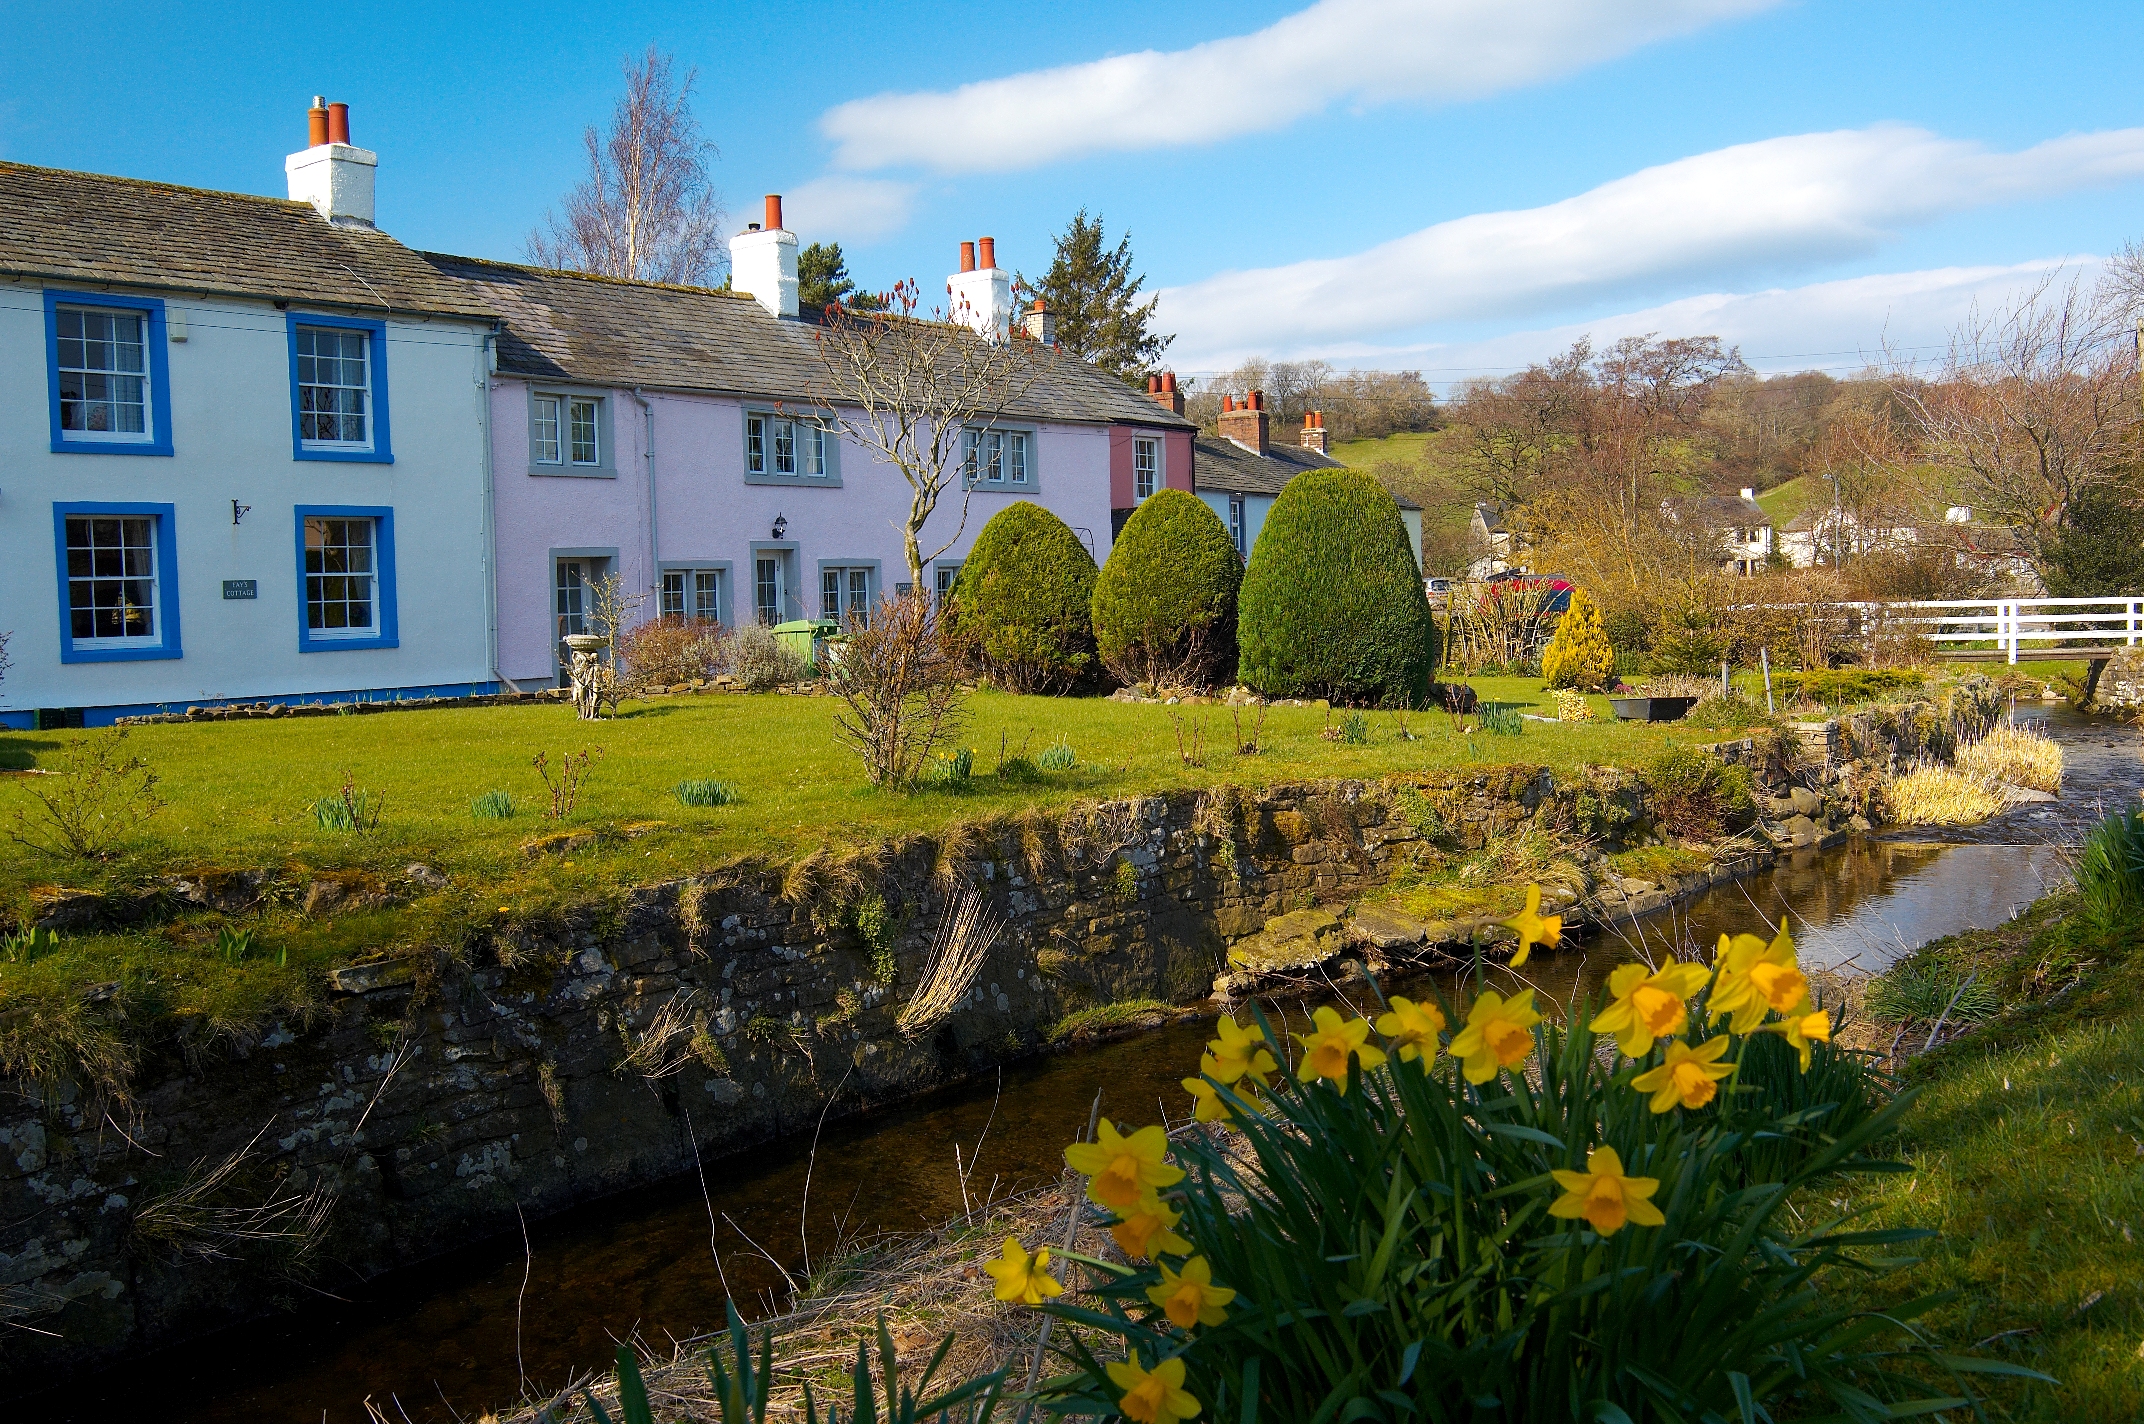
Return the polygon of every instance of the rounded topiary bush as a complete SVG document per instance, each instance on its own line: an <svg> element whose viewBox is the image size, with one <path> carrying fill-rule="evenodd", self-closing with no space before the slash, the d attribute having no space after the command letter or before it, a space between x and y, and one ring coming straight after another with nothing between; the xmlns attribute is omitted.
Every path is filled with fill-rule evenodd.
<svg viewBox="0 0 2144 1424"><path fill-rule="evenodd" d="M1395 499L1370 475L1344 468L1305 472L1289 482L1267 517L1244 575L1239 600L1240 677L1247 685L1269 696L1323 697L1350 703L1418 705L1425 699L1436 663L1436 631L1408 534Z"/></svg>
<svg viewBox="0 0 2144 1424"><path fill-rule="evenodd" d="M1596 692L1603 690L1615 674L1615 652L1607 636L1598 606L1581 590L1573 590L1570 602L1541 656L1542 674L1550 688L1571 688Z"/></svg>
<svg viewBox="0 0 2144 1424"><path fill-rule="evenodd" d="M953 587L951 627L962 645L992 682L1025 694L1069 691L1096 665L1090 607L1097 574L1096 562L1071 529L1058 517L1034 502L1020 501L1001 509L979 532Z"/></svg>
<svg viewBox="0 0 2144 1424"><path fill-rule="evenodd" d="M1110 672L1126 683L1149 682L1181 686L1206 686L1232 677L1236 660L1236 613L1242 567L1226 528L1205 501L1186 491L1163 488L1140 504L1126 521L1094 586L1092 617L1098 655Z"/></svg>

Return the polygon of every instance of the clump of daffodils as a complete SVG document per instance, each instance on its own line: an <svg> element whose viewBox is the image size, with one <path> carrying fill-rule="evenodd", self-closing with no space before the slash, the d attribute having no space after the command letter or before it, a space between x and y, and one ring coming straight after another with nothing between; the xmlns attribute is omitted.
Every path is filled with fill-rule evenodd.
<svg viewBox="0 0 2144 1424"><path fill-rule="evenodd" d="M1508 996L1482 989L1461 1012L1395 995L1375 1021L1328 1006L1316 1008L1308 1031L1293 1035L1291 1074L1264 1024L1222 1016L1193 1076L1183 1079L1197 1125L1239 1132L1285 1131L1272 1097L1360 1091L1374 1074L1419 1073L1447 1083L1455 1102L1484 1103L1505 1092L1500 1075L1523 1075L1542 1048L1543 1016L1529 988ZM1609 977L1609 1001L1586 1024L1589 1032L1614 1038L1613 1091L1643 1095L1651 1114L1715 1112L1750 1035L1777 1032L1796 1050L1804 1074L1811 1068L1814 1044L1831 1039L1832 1019L1815 1004L1789 933L1722 936L1710 964L1683 960L1620 966ZM1065 1149L1067 1166L1087 1179L1087 1198L1110 1215L1109 1232L1154 1310L1140 1325L1142 1340L1174 1340L1149 1367L1135 1347L1105 1369L1122 1416L1148 1424L1173 1424L1199 1414L1201 1402L1186 1390L1186 1359L1197 1333L1225 1326L1238 1299L1194 1241L1179 1233L1184 1170L1172 1163L1169 1137L1161 1126L1128 1128L1104 1120L1092 1140ZM1571 1144L1560 1167L1506 1189L1544 1192L1546 1213L1587 1242L1666 1225L1661 1202L1673 1197L1674 1161L1626 1160L1615 1144ZM987 1264L1001 1300L1040 1307L1064 1289L1049 1271L1049 1252L1029 1253L1008 1238L1001 1259ZM1542 915L1539 886L1532 886L1524 910L1504 923L1519 936L1512 964L1522 964L1535 945L1555 945L1561 937L1561 917ZM1641 1159L1658 1157L1651 1149L1625 1142Z"/></svg>

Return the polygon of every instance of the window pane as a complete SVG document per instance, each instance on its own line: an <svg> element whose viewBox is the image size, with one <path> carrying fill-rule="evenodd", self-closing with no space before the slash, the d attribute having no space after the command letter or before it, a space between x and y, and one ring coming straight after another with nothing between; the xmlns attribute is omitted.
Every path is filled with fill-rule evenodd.
<svg viewBox="0 0 2144 1424"><path fill-rule="evenodd" d="M1016 484L1025 484L1028 480L1028 434L1024 432L1012 432L1007 436L1009 473L1010 481Z"/></svg>
<svg viewBox="0 0 2144 1424"><path fill-rule="evenodd" d="M841 597L844 571L838 568L827 568L822 570L822 586L821 617L828 619L838 619L841 613Z"/></svg>
<svg viewBox="0 0 2144 1424"><path fill-rule="evenodd" d="M67 517L65 524L70 636L77 640L131 639L147 642L158 638L154 537L156 519L149 516Z"/></svg>
<svg viewBox="0 0 2144 1424"><path fill-rule="evenodd" d="M775 557L761 557L756 562L755 596L757 617L760 623L770 626L780 621L780 596L779 563Z"/></svg>
<svg viewBox="0 0 2144 1424"><path fill-rule="evenodd" d="M821 427L808 422L797 425L797 432L801 447L803 473L809 476L822 476L826 473L824 452L826 433Z"/></svg>
<svg viewBox="0 0 2144 1424"><path fill-rule="evenodd" d="M719 621L719 572L714 570L699 570L694 572L694 603L693 618L704 621Z"/></svg>
<svg viewBox="0 0 2144 1424"><path fill-rule="evenodd" d="M348 519L308 517L305 522L305 563L308 630L328 634L368 634L375 629L374 604L375 589L374 568L375 521L368 518Z"/></svg>
<svg viewBox="0 0 2144 1424"><path fill-rule="evenodd" d="M685 574L681 571L667 571L662 574L659 607L659 615L663 617L683 617L685 609Z"/></svg>
<svg viewBox="0 0 2144 1424"><path fill-rule="evenodd" d="M849 591L848 612L852 621L858 624L867 623L869 607L868 589L869 571L865 568L853 568L848 572Z"/></svg>
<svg viewBox="0 0 2144 1424"><path fill-rule="evenodd" d="M981 432L972 429L964 432L964 477L971 484L977 480L979 473L979 451L981 440Z"/></svg>
<svg viewBox="0 0 2144 1424"><path fill-rule="evenodd" d="M300 437L303 441L362 445L368 441L369 377L369 333L338 328L299 327L297 333Z"/></svg>
<svg viewBox="0 0 2144 1424"><path fill-rule="evenodd" d="M599 463L597 401L571 401L570 406L571 459L573 464L594 465Z"/></svg>
<svg viewBox="0 0 2144 1424"><path fill-rule="evenodd" d="M1141 438L1134 443L1135 497L1142 500L1151 496L1156 491L1158 470L1158 442Z"/></svg>
<svg viewBox="0 0 2144 1424"><path fill-rule="evenodd" d="M753 416L746 419L747 443L746 462L748 471L754 473L766 473L765 429L766 423L764 417Z"/></svg>
<svg viewBox="0 0 2144 1424"><path fill-rule="evenodd" d="M775 420L773 424L774 458L774 472L778 474L796 474L796 460L794 423L787 420Z"/></svg>
<svg viewBox="0 0 2144 1424"><path fill-rule="evenodd" d="M58 372L62 430L88 434L141 437L148 431L146 317L139 312L58 310Z"/></svg>
<svg viewBox="0 0 2144 1424"><path fill-rule="evenodd" d="M985 481L991 483L1002 483L1004 479L1003 450L1004 438L1002 432L989 432L984 436L985 468Z"/></svg>
<svg viewBox="0 0 2144 1424"><path fill-rule="evenodd" d="M532 458L535 463L560 464L560 401L555 397L538 397L534 403L534 425Z"/></svg>

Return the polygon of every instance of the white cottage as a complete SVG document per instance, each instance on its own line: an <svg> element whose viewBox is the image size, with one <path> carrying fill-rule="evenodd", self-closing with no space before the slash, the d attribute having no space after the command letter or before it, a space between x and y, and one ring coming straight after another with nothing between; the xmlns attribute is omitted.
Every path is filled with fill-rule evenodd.
<svg viewBox="0 0 2144 1424"><path fill-rule="evenodd" d="M490 688L485 370L493 320L472 295L373 225L375 155L350 144L346 106L314 104L307 146L287 160L288 201L0 163L0 619L12 665L0 683L0 725L100 725L119 715L222 703L470 693Z"/></svg>

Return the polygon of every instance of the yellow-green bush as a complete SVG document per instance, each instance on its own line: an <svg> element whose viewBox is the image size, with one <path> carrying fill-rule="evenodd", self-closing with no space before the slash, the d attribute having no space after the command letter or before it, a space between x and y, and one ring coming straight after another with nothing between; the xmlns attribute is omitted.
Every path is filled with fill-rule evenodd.
<svg viewBox="0 0 2144 1424"><path fill-rule="evenodd" d="M1573 590L1569 606L1542 655L1542 675L1550 687L1602 691L1614 676L1615 654L1604 628L1598 606L1581 590Z"/></svg>

